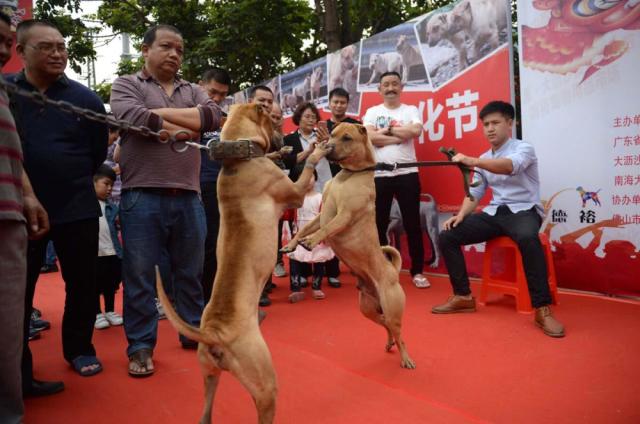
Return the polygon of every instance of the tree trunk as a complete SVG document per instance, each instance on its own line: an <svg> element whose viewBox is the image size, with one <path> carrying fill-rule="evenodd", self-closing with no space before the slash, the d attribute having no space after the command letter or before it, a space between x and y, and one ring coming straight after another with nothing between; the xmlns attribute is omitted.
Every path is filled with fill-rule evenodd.
<svg viewBox="0 0 640 424"><path fill-rule="evenodd" d="M351 25L352 27L350 12L350 5L348 0L342 0L341 5L341 47L345 47L354 43L355 38L353 36L352 30Z"/></svg>
<svg viewBox="0 0 640 424"><path fill-rule="evenodd" d="M329 53L335 51L342 47L341 43L339 27L340 27L337 11L337 0L324 0L324 40L327 45Z"/></svg>

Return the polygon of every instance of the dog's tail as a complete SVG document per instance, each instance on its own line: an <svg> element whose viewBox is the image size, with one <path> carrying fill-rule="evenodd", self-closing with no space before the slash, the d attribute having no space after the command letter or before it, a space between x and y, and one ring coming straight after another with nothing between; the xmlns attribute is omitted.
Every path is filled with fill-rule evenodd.
<svg viewBox="0 0 640 424"><path fill-rule="evenodd" d="M164 309L167 318L178 332L189 339L211 345L212 341L207 339L200 329L185 322L176 312L164 289L162 279L157 265L156 267L156 286L158 297Z"/></svg>
<svg viewBox="0 0 640 424"><path fill-rule="evenodd" d="M382 246L381 248L383 253L390 261L396 270L400 271L402 263L401 255L398 250L393 247L389 246Z"/></svg>

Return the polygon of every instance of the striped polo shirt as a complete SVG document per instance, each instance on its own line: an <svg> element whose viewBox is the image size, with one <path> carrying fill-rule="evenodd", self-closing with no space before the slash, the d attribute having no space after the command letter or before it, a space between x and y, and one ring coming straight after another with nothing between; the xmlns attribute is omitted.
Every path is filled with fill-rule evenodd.
<svg viewBox="0 0 640 424"><path fill-rule="evenodd" d="M201 87L176 77L174 83L174 91L170 97L155 79L144 69L136 74L119 77L113 82L110 102L111 108L116 117L127 121L136 126L146 126L155 131L162 129L163 123L162 118L151 110L160 108L187 108L198 107L202 124L202 132L218 130L221 118L221 110L207 95ZM168 144L161 144L153 138L127 132L121 139L120 164L123 190L135 188L177 188L200 192L199 178L201 163L200 152L196 149L189 149L182 153L175 153Z"/></svg>
<svg viewBox="0 0 640 424"><path fill-rule="evenodd" d="M21 181L23 169L22 164L23 156L20 142L12 115L9 108L9 100L4 90L0 90L0 220L12 220L25 222L23 211L23 202L22 185Z"/></svg>

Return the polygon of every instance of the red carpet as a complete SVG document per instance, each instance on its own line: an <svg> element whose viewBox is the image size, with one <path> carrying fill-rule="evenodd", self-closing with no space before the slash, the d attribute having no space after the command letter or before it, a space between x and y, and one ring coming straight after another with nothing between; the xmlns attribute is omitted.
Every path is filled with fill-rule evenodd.
<svg viewBox="0 0 640 424"><path fill-rule="evenodd" d="M500 298L473 314L437 316L429 312L431 306L445 300L451 290L445 278L431 277L432 289L419 290L411 286L408 274L401 274L407 298L403 332L410 353L419 368L412 371L400 369L398 352L385 353L385 331L359 315L354 279L344 273L342 289L325 288L327 298L321 302L310 298L298 304L287 304L288 279L278 279L262 329L273 356L279 383L276 423L370 423L640 423L640 361L640 304L562 293L555 315L567 326L567 337L558 340L546 336L532 324L532 316L517 313L512 298ZM61 358L60 329L64 291L59 273L41 276L36 295L36 306L42 310L45 318L52 321L52 329L43 333L43 338L32 343L36 378L65 381L66 390L59 395L26 401L26 423L120 423L197 423L203 402L202 380L194 351L182 351L170 322L160 321L159 342L155 353L156 375L140 381L127 376L126 343L122 326L95 332L94 342L106 371L86 379L75 374ZM214 408L215 423L253 423L257 421L252 399L232 376L223 373Z"/></svg>

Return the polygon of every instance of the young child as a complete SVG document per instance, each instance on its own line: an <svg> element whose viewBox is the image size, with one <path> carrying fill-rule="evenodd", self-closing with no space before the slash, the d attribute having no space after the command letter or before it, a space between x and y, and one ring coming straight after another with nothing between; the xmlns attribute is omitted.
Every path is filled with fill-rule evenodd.
<svg viewBox="0 0 640 424"><path fill-rule="evenodd" d="M290 260L290 285L291 293L289 296L289 302L295 303L304 299L304 294L301 290L307 277L303 275L302 268L302 263L309 263L313 264L313 280L312 285L313 297L318 300L325 298L325 294L321 289L322 280L325 274L325 262L336 256L329 246L322 242L310 252L299 244L294 251L289 254ZM314 187L318 175L314 169L314 173L309 183L307 191L305 195L303 206L296 211L296 218L295 225L298 231L315 218L320 212L322 198L322 194L316 191Z"/></svg>
<svg viewBox="0 0 640 424"><path fill-rule="evenodd" d="M99 219L99 242L96 275L96 285L98 293L97 300L97 313L95 325L95 329L105 329L112 325L118 326L123 324L123 318L114 311L115 295L121 280L121 265L122 249L117 235L116 220L118 213L118 207L108 200L111 193L116 176L115 172L109 165L103 164L98 169L93 179L95 191L103 214ZM105 313L102 313L100 305L100 293L104 298Z"/></svg>

